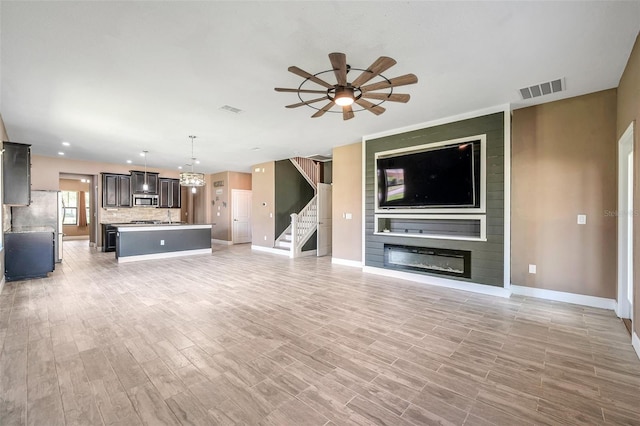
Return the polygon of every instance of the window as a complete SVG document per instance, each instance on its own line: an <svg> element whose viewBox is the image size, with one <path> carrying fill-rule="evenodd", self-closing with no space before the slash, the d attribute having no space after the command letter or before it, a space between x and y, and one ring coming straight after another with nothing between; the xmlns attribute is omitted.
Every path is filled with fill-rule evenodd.
<svg viewBox="0 0 640 426"><path fill-rule="evenodd" d="M62 196L64 208L63 225L77 225L78 223L77 206L78 208L78 192L74 191L62 191Z"/></svg>
<svg viewBox="0 0 640 426"><path fill-rule="evenodd" d="M86 192L85 193L85 197L86 215L86 219L88 225L90 222L90 192L88 191Z"/></svg>

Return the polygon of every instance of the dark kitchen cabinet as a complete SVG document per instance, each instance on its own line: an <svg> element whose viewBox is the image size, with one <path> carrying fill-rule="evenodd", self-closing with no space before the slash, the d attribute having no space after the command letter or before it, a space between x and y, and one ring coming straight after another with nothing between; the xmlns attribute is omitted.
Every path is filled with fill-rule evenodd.
<svg viewBox="0 0 640 426"><path fill-rule="evenodd" d="M102 207L131 207L131 179L129 175L106 173L102 173L103 182L102 189Z"/></svg>
<svg viewBox="0 0 640 426"><path fill-rule="evenodd" d="M115 251L116 247L116 242L117 228L109 224L102 224L102 234L103 248L103 252L111 252Z"/></svg>
<svg viewBox="0 0 640 426"><path fill-rule="evenodd" d="M31 164L30 153L30 145L8 142L3 142L4 153L2 154L3 178L3 203L7 205L30 205L31 188L30 171Z"/></svg>
<svg viewBox="0 0 640 426"><path fill-rule="evenodd" d="M163 178L159 178L159 208L181 208L181 198L180 183L178 179Z"/></svg>
<svg viewBox="0 0 640 426"><path fill-rule="evenodd" d="M53 231L19 231L15 232L12 230L4 234L5 244L5 277L7 281L19 280L42 277L46 277L48 273L54 271L55 264L54 243L54 235Z"/></svg>
<svg viewBox="0 0 640 426"><path fill-rule="evenodd" d="M148 186L148 190L144 191L143 186L145 183L145 171L131 171L131 190L133 194L145 194L158 195L158 173L146 172L146 182Z"/></svg>

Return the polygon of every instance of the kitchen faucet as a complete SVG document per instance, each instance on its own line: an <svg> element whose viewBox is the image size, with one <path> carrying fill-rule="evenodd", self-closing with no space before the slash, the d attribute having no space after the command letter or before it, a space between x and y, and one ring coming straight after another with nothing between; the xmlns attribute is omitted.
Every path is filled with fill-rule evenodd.
<svg viewBox="0 0 640 426"><path fill-rule="evenodd" d="M171 212L170 209L167 209L168 223L171 224L172 222L171 216Z"/></svg>

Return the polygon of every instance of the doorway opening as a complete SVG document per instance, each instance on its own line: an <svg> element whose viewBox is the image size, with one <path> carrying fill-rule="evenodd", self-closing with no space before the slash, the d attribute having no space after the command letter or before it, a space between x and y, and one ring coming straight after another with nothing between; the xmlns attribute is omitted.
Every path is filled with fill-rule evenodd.
<svg viewBox="0 0 640 426"><path fill-rule="evenodd" d="M621 318L633 321L633 226L634 212L633 208L634 170L634 130L632 122L620 139L618 145L618 267L618 285L616 314ZM625 324L630 328L632 324Z"/></svg>
<svg viewBox="0 0 640 426"><path fill-rule="evenodd" d="M59 184L61 203L59 216L60 249L62 249L62 242L66 240L86 240L90 246L96 246L98 216L97 215L97 176L71 173L59 173Z"/></svg>

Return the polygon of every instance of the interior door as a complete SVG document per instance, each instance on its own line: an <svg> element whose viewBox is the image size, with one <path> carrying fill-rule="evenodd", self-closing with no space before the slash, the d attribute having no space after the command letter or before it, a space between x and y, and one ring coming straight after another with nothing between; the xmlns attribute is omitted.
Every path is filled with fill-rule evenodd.
<svg viewBox="0 0 640 426"><path fill-rule="evenodd" d="M331 254L332 244L332 187L330 184L320 183L318 185L318 205L317 252L317 256L325 256Z"/></svg>
<svg viewBox="0 0 640 426"><path fill-rule="evenodd" d="M251 214L252 192L247 190L238 190L234 189L231 194L232 198L232 242L235 244L251 242Z"/></svg>

